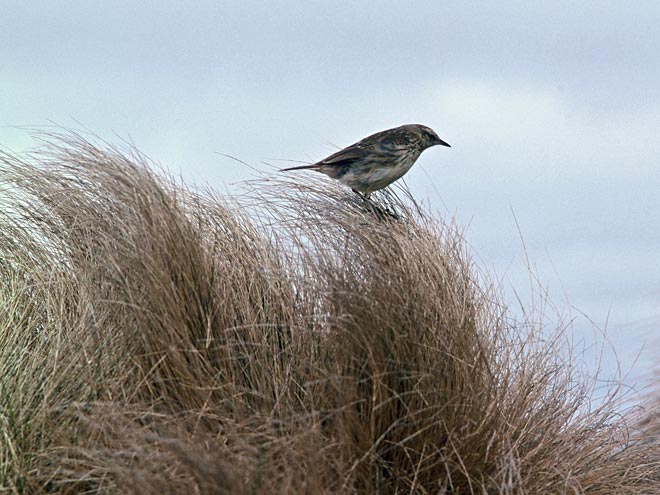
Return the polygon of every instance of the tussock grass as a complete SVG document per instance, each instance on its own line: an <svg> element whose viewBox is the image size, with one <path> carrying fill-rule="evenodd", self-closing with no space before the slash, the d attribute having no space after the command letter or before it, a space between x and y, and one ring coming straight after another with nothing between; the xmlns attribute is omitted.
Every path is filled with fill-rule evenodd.
<svg viewBox="0 0 660 495"><path fill-rule="evenodd" d="M381 192L375 200L390 213L377 215L354 194L314 175L264 178L252 184L236 199L195 192L163 173L138 152L90 142L74 134L46 136L44 148L30 156L1 155L0 159L0 490L11 493L210 493L226 494L551 493L640 494L660 491L660 445L630 438L636 420L618 411L616 391L594 409L589 401L593 382L577 373L564 340L567 330L560 320L554 329L542 328L538 311L524 321L512 320L496 290L471 262L458 227L437 220L405 193Z"/></svg>

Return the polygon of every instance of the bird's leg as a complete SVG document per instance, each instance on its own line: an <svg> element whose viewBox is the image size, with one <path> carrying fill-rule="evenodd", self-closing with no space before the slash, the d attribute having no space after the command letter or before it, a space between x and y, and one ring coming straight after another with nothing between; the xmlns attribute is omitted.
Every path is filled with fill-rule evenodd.
<svg viewBox="0 0 660 495"><path fill-rule="evenodd" d="M371 192L367 192L363 193L354 188L352 188L352 191L360 197L370 203L373 203L370 198L371 194Z"/></svg>
<svg viewBox="0 0 660 495"><path fill-rule="evenodd" d="M397 215L391 212L387 209L385 210L373 202L370 197L372 192L367 192L363 193L353 188L352 191L362 198L367 203L369 208L376 216L380 220L381 220L387 217L399 220Z"/></svg>

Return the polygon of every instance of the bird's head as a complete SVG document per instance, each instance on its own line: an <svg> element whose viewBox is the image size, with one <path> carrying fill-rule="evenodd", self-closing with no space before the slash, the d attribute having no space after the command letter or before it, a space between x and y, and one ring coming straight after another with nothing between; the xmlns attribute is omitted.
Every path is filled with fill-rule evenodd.
<svg viewBox="0 0 660 495"><path fill-rule="evenodd" d="M430 128L426 126L417 124L419 125L414 125L415 131L419 138L424 148L424 149L432 146L439 145L450 147L450 145L438 137L438 135Z"/></svg>

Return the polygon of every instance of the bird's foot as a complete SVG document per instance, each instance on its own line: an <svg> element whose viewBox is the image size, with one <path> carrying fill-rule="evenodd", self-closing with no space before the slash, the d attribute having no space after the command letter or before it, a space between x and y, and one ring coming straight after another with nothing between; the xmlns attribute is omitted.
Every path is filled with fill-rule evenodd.
<svg viewBox="0 0 660 495"><path fill-rule="evenodd" d="M399 220L399 216L395 213L389 210L389 208L384 209L375 203L370 197L371 193L362 193L356 189L352 189L355 193L367 203L368 208L379 220L383 220L387 218L395 220Z"/></svg>

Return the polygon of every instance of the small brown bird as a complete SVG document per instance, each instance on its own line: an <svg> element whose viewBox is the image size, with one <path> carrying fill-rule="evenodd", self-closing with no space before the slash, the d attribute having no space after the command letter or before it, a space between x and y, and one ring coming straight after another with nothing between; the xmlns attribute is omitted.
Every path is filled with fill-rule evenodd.
<svg viewBox="0 0 660 495"><path fill-rule="evenodd" d="M431 128L418 124L409 124L375 133L313 164L282 169L281 171L308 169L319 171L351 187L354 192L364 194L368 199L372 192L382 189L401 177L410 169L425 149L436 145L451 146L438 137Z"/></svg>

